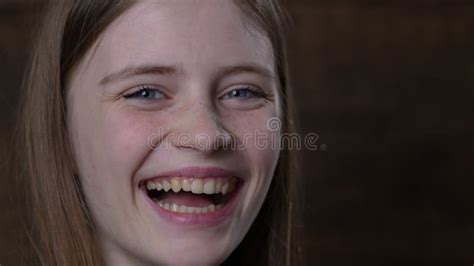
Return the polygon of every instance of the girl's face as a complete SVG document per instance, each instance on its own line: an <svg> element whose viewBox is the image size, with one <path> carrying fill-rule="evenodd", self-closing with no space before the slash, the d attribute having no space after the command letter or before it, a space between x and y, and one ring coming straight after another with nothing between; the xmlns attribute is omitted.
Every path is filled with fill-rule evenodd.
<svg viewBox="0 0 474 266"><path fill-rule="evenodd" d="M271 44L266 37L245 21L240 10L231 0L165 1L141 1L125 12L107 28L73 71L67 84L68 92L67 99L70 131L77 161L82 188L107 263L113 265L158 264L216 264L222 262L242 240L262 205L275 170L279 154L279 146L265 137L278 138L280 133L267 127L269 119L280 116L280 101Z"/></svg>

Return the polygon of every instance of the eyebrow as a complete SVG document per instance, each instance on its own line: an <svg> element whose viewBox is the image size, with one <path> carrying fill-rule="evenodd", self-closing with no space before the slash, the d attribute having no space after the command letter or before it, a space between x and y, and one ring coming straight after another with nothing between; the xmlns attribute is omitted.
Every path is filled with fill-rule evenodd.
<svg viewBox="0 0 474 266"><path fill-rule="evenodd" d="M99 83L101 85L105 85L111 83L115 81L127 79L134 76L141 75L168 75L179 74L184 73L180 67L172 66L148 65L143 65L139 66L126 67L125 69L115 72L104 77ZM266 78L274 79L276 78L272 71L260 65L252 63L244 63L236 65L219 68L216 72L216 77L219 79L226 76L241 74L246 73L251 73L256 74L262 76Z"/></svg>
<svg viewBox="0 0 474 266"><path fill-rule="evenodd" d="M182 72L179 67L171 66L149 65L143 65L141 66L136 66L128 67L122 70L115 72L104 77L99 83L101 85L105 85L111 83L115 81L127 79L134 76L151 74L154 75L169 75L176 74Z"/></svg>
<svg viewBox="0 0 474 266"><path fill-rule="evenodd" d="M250 63L242 63L244 64L240 64L231 66L227 66L219 69L217 72L216 77L221 78L227 76L240 74L247 73L251 73L256 74L262 76L266 78L275 79L275 76L272 71L258 64Z"/></svg>

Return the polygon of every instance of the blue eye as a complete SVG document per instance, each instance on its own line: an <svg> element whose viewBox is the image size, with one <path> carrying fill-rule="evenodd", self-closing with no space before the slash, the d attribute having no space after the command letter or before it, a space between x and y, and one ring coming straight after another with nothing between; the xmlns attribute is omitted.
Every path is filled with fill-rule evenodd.
<svg viewBox="0 0 474 266"><path fill-rule="evenodd" d="M162 99L167 97L156 87L154 86L144 85L139 87L139 89L131 93L127 94L123 96L125 99L131 99L129 98L136 99L143 99L145 100Z"/></svg>
<svg viewBox="0 0 474 266"><path fill-rule="evenodd" d="M249 98L253 97L262 98L266 97L266 94L264 92L253 89L249 87L244 87L242 88L234 89L230 91L221 98L224 99L243 98Z"/></svg>

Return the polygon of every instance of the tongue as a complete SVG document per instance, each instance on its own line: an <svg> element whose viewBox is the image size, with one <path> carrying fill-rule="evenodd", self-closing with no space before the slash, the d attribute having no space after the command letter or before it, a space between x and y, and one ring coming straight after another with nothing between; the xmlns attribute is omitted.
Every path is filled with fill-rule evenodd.
<svg viewBox="0 0 474 266"><path fill-rule="evenodd" d="M200 208L209 206L209 205L213 204L213 202L209 196L202 194L195 194L187 192L180 192L176 193L172 192L167 192L161 197L160 201L171 204L173 203L190 207L200 207Z"/></svg>

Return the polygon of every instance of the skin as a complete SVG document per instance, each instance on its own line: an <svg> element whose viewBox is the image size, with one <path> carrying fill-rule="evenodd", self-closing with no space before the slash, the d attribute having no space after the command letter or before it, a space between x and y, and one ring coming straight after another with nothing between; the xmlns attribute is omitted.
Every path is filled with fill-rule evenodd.
<svg viewBox="0 0 474 266"><path fill-rule="evenodd" d="M141 1L122 14L105 30L71 73L67 83L68 125L74 149L84 196L95 225L106 263L110 265L151 265L155 264L198 265L212 265L221 263L238 245L250 227L264 200L277 164L279 148L257 148L253 136L254 132L271 133L266 125L269 118L280 116L278 89L271 44L265 36L244 22L240 9L231 0L169 1ZM238 196L236 207L226 220L215 226L195 226L174 224L160 218L144 200L139 182L163 172L188 166L216 166L237 172L244 182ZM218 141L215 135L229 133L236 144L246 144L242 149L222 149L231 142L223 142L208 148L198 145L195 136L206 134L213 145ZM175 67L176 72L153 71L145 74L123 76L111 75L124 69L143 65ZM222 75L222 70L242 64L257 65L267 71L269 75L246 71ZM160 91L147 98L124 98L124 96L137 91L142 84ZM250 86L266 93L266 98L249 92L243 97L228 97L232 91ZM187 134L191 139L184 143L172 137ZM155 146L150 148L149 140L152 135Z"/></svg>

